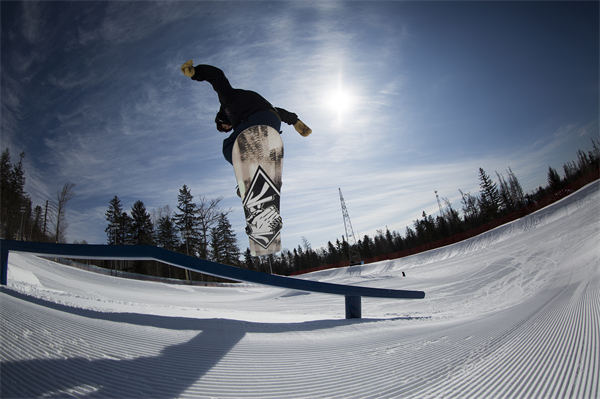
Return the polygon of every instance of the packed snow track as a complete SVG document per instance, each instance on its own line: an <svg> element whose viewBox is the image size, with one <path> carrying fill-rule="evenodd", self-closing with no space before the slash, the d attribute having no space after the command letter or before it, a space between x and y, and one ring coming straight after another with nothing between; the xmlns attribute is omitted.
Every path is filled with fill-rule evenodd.
<svg viewBox="0 0 600 399"><path fill-rule="evenodd" d="M1 329L0 397L171 398L377 398L436 397L566 397L599 398L600 352L600 184L596 181L550 207L464 242L403 259L309 274L302 278L372 287L423 290L428 295L422 300L363 298L363 320L343 319L343 297L243 284L223 287L196 287L122 279L80 270L27 254L10 253L7 286L0 291Z"/></svg>

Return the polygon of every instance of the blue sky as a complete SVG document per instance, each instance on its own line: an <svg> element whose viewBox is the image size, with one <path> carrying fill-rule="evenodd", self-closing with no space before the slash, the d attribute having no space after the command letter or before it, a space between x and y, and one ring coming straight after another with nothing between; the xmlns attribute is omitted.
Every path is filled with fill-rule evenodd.
<svg viewBox="0 0 600 399"><path fill-rule="evenodd" d="M67 211L67 239L105 243L105 212L112 197L118 195L127 210L140 199L150 211L168 205L174 210L181 185L187 184L196 199L222 197L243 250L247 246L240 200L236 197L234 171L221 155L222 134L216 131L213 121L220 104L210 85L185 79L178 67L188 59L221 67L234 87L258 91L274 105L296 112L314 131L307 139L283 124L285 151L282 194L283 246L292 250L304 237L316 248L342 236L344 229L337 187L342 189L355 231L360 236L387 227L401 232L424 212L436 214L435 189L460 209L458 189L477 194L479 166L493 176L511 167L527 192L545 183L548 165L562 171L563 164L576 158L576 149L590 149L592 137L598 139L599 35L597 2L268 2L2 2L1 147L10 149L14 161L21 150L26 153L27 190L36 205L57 197L56 193L67 181L77 185Z"/></svg>

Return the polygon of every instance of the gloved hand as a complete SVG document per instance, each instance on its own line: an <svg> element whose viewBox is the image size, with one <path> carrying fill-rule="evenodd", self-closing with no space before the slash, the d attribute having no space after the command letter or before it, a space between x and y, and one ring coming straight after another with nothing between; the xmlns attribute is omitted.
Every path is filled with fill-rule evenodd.
<svg viewBox="0 0 600 399"><path fill-rule="evenodd" d="M181 69L184 75L190 78L194 77L195 71L193 64L193 60L190 60L186 62L181 66Z"/></svg>
<svg viewBox="0 0 600 399"><path fill-rule="evenodd" d="M312 130L305 124L299 119L298 119L296 123L293 125L295 129L298 133L304 137L305 137L309 136L312 132Z"/></svg>

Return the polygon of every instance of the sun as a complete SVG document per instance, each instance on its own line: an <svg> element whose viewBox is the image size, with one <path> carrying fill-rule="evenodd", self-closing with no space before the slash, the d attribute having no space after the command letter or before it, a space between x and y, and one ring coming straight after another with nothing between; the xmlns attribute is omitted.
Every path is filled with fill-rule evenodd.
<svg viewBox="0 0 600 399"><path fill-rule="evenodd" d="M332 111L336 117L336 123L339 125L343 123L353 109L356 103L356 96L350 88L343 85L341 74L338 77L337 85L328 89L324 96L326 107Z"/></svg>
<svg viewBox="0 0 600 399"><path fill-rule="evenodd" d="M330 93L327 99L328 106L333 109L337 110L342 113L346 112L352 108L354 102L353 95L349 91L342 88L337 88Z"/></svg>

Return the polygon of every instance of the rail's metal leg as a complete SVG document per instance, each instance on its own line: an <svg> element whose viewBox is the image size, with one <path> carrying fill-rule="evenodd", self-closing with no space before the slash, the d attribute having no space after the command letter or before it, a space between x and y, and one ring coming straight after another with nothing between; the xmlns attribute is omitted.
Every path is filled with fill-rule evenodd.
<svg viewBox="0 0 600 399"><path fill-rule="evenodd" d="M345 296L345 303L346 319L361 318L361 296Z"/></svg>
<svg viewBox="0 0 600 399"><path fill-rule="evenodd" d="M0 248L0 285L7 285L7 276L8 256L8 252L9 252L7 248Z"/></svg>

